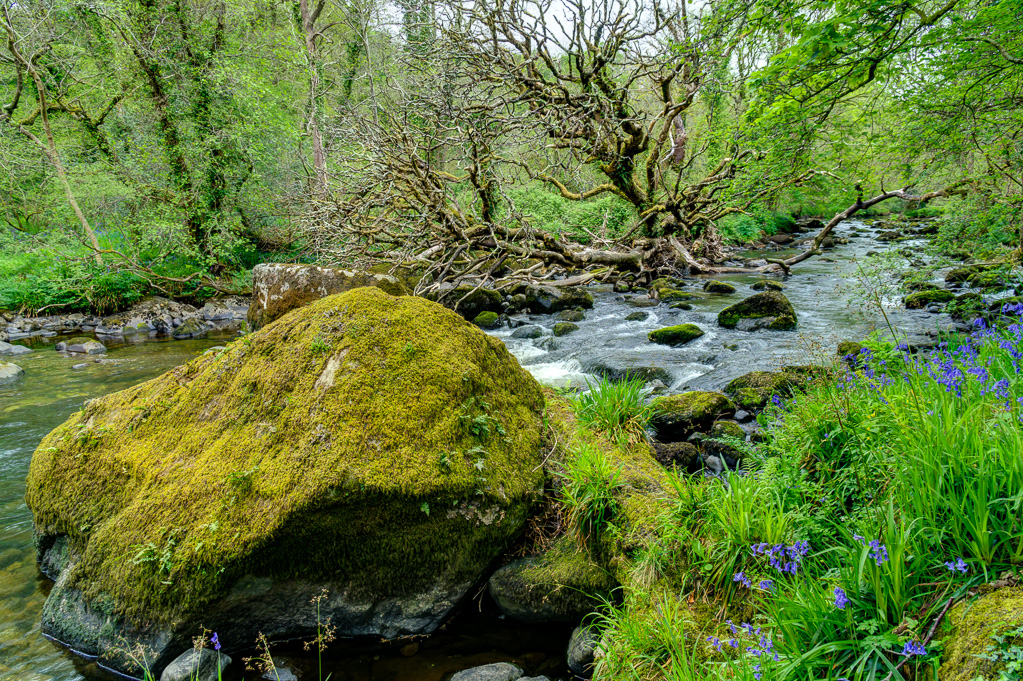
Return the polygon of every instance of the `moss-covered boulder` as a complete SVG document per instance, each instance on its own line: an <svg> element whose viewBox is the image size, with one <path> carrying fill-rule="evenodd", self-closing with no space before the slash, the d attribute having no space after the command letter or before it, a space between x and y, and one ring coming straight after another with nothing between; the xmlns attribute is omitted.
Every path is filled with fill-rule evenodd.
<svg viewBox="0 0 1023 681"><path fill-rule="evenodd" d="M822 369L815 367L786 367L780 372L756 371L748 373L733 380L725 387L724 392L733 398L738 405L747 410L761 410L773 396L789 397L795 389L809 384Z"/></svg>
<svg viewBox="0 0 1023 681"><path fill-rule="evenodd" d="M25 498L33 514L42 564L61 566L44 615L43 631L126 672L138 673L128 662L111 659L111 632L170 655L180 653L202 626L215 630L230 648L250 647L259 631L271 637L296 637L316 632L316 614L309 600L327 589L319 610L345 635L395 636L428 633L438 627L524 525L532 499L541 489L543 393L502 344L439 305L412 296L392 297L377 288L362 288L310 303L261 330L143 384L92 401L44 438L32 459ZM62 545L66 560L49 560L48 555Z"/></svg>
<svg viewBox="0 0 1023 681"><path fill-rule="evenodd" d="M728 283L715 280L708 280L703 287L704 291L715 294L730 294L736 292L736 287L733 285Z"/></svg>
<svg viewBox="0 0 1023 681"><path fill-rule="evenodd" d="M865 346L861 343L853 341L843 341L838 344L836 353L841 359L851 355L855 357L858 355Z"/></svg>
<svg viewBox="0 0 1023 681"><path fill-rule="evenodd" d="M978 272L969 277L967 281L970 287L988 290L997 290L1006 288L1006 282L1005 278L1000 272L994 271L989 271L985 272Z"/></svg>
<svg viewBox="0 0 1023 681"><path fill-rule="evenodd" d="M534 313L556 313L564 310L576 308L591 309L594 303L594 299L591 293L580 287L533 286L525 289L525 308Z"/></svg>
<svg viewBox="0 0 1023 681"><path fill-rule="evenodd" d="M723 418L731 418L735 412L735 406L729 398L721 393L702 391L692 391L684 393L656 398L652 403L654 414L650 423L658 440L664 442L681 441L694 432L709 430L716 419Z"/></svg>
<svg viewBox="0 0 1023 681"><path fill-rule="evenodd" d="M782 293L775 291L766 291L754 295L721 311L718 316L718 324L725 328L751 331L764 328L774 330L790 330L796 328L797 322L795 311L788 299Z"/></svg>
<svg viewBox="0 0 1023 681"><path fill-rule="evenodd" d="M933 303L946 303L952 300L956 297L950 290L928 290L916 292L905 297L904 304L907 309L922 309Z"/></svg>
<svg viewBox="0 0 1023 681"><path fill-rule="evenodd" d="M665 467L687 472L695 472L702 467L699 450L696 446L688 442L677 442L663 443L655 442L652 446L655 459Z"/></svg>
<svg viewBox="0 0 1023 681"><path fill-rule="evenodd" d="M986 594L975 600L960 602L948 612L943 626L948 633L943 641L942 664L938 672L938 681L997 681L1006 666L1007 658L991 653L1001 652L991 636L1002 636L1023 626L1023 587L1004 587ZM1017 637L1014 641L1011 637L1006 640L1006 646L1023 646L1023 637Z"/></svg>
<svg viewBox="0 0 1023 681"><path fill-rule="evenodd" d="M648 333L648 339L654 343L672 346L677 346L685 344L695 339L704 335L704 331L694 324L688 323L684 324L661 328Z"/></svg>
<svg viewBox="0 0 1023 681"><path fill-rule="evenodd" d="M771 280L762 280L754 283L751 288L756 291L762 291L766 290L781 291L787 288L784 284Z"/></svg>
<svg viewBox="0 0 1023 681"><path fill-rule="evenodd" d="M278 263L261 263L253 269L252 299L247 315L247 322L250 329L254 330L269 324L292 310L324 297L361 287L378 287L392 295L406 295L410 293L402 280L392 275L345 270L309 265Z"/></svg>
<svg viewBox="0 0 1023 681"><path fill-rule="evenodd" d="M485 311L478 314L473 320L473 324L481 328L490 330L499 328L503 322L501 315L496 312L490 311Z"/></svg>
<svg viewBox="0 0 1023 681"><path fill-rule="evenodd" d="M946 273L945 278L946 283L951 284L963 284L976 274L990 271L998 268L999 264L973 264L955 268Z"/></svg>
<svg viewBox="0 0 1023 681"><path fill-rule="evenodd" d="M561 337L577 331L580 327L576 324L569 322L559 322L554 325L552 332L555 337Z"/></svg>
<svg viewBox="0 0 1023 681"><path fill-rule="evenodd" d="M645 311L640 310L629 314L625 317L625 321L645 321L650 315L650 313Z"/></svg>
<svg viewBox="0 0 1023 681"><path fill-rule="evenodd" d="M448 308L456 311L466 320L473 320L484 312L502 313L505 305L503 294L495 290L466 284L443 290L430 292L426 297L430 300L437 302Z"/></svg>
<svg viewBox="0 0 1023 681"><path fill-rule="evenodd" d="M570 322L579 322L585 320L585 312L581 309L573 309L569 310L565 310L557 314L557 318L559 321Z"/></svg>
<svg viewBox="0 0 1023 681"><path fill-rule="evenodd" d="M701 294L677 290L671 290L669 289L660 291L660 299L664 302L682 302L697 299L703 297Z"/></svg>
<svg viewBox="0 0 1023 681"><path fill-rule="evenodd" d="M607 570L596 563L571 540L563 538L548 552L540 556L521 559L499 568L489 579L489 592L501 611L506 615L527 623L559 621L577 623L608 599L618 583Z"/></svg>

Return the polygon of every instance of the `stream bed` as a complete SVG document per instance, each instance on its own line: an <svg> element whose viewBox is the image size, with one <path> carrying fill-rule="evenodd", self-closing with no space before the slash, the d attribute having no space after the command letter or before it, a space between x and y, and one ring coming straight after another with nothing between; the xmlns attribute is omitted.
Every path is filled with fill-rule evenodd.
<svg viewBox="0 0 1023 681"><path fill-rule="evenodd" d="M494 332L537 379L556 385L581 387L597 373L639 367L655 370L668 390L719 389L733 378L753 370L772 370L786 364L813 364L833 355L838 341L857 340L888 324L879 312L861 312L862 305L852 305L856 267L868 251L886 248L873 241L874 229L856 219L839 225L835 236L849 238L849 242L797 266L784 291L796 310L800 327L797 332L729 331L716 326L716 315L720 310L754 293L750 286L764 276L724 275L715 278L734 284L738 292L693 300L693 310L673 310L612 292L609 287L594 287L595 304L574 333L560 338L518 339L507 328ZM35 340L33 353L13 358L27 372L20 382L0 388L0 679L47 681L103 680L117 678L40 635L40 612L50 584L38 571L32 540L32 519L24 501L25 481L31 457L41 438L89 399L137 384L184 362L233 336L222 335L184 341L164 339L110 346L101 364L87 359L85 368L71 369L84 360L62 356L51 347L58 338ZM481 595L438 634L409 648L410 642L381 646L335 642L325 659L324 673L331 672L333 681L444 681L453 671L496 661L515 661L529 673L568 679L563 655L571 628L517 624L501 618ZM946 315L892 308L888 313L891 323L909 336L922 336L949 325ZM655 345L645 337L653 329L687 322L699 325L706 335L680 348ZM301 678L316 679L315 657L285 648ZM553 327L552 316L517 316L514 322ZM244 672L239 660L224 679L258 679L258 672ZM640 309L650 313L644 321L624 321L627 315ZM687 290L699 291L703 282L694 279ZM901 242L898 248L913 247L913 242ZM768 257L786 257L785 251Z"/></svg>

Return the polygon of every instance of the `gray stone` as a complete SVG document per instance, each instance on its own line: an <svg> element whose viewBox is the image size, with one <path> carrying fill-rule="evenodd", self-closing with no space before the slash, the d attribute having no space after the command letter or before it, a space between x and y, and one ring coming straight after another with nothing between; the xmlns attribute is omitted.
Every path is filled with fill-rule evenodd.
<svg viewBox="0 0 1023 681"><path fill-rule="evenodd" d="M585 290L577 287L530 286L525 292L526 300L525 307L535 313L554 313L578 307L588 309L593 307L594 300L592 294Z"/></svg>
<svg viewBox="0 0 1023 681"><path fill-rule="evenodd" d="M611 381L621 381L630 378L638 378L648 383L655 380L659 380L669 385L673 382L673 377L666 368L636 364L623 360L608 358L602 359L591 359L583 363L583 371L603 377Z"/></svg>
<svg viewBox="0 0 1023 681"><path fill-rule="evenodd" d="M571 310L565 310L557 314L557 320L565 322L577 322L585 320L585 315L583 311L579 309L573 309Z"/></svg>
<svg viewBox="0 0 1023 681"><path fill-rule="evenodd" d="M649 317L650 313L645 311L638 311L631 313L625 317L625 321L645 321Z"/></svg>
<svg viewBox="0 0 1023 681"><path fill-rule="evenodd" d="M594 661L599 642L599 635L594 628L586 626L579 626L573 632L567 650L567 662L570 670L579 676L589 678L592 674Z"/></svg>
<svg viewBox="0 0 1023 681"><path fill-rule="evenodd" d="M71 369L75 370L79 370L84 369L88 367L88 363L81 363L73 365L72 365Z"/></svg>
<svg viewBox="0 0 1023 681"><path fill-rule="evenodd" d="M0 356L14 356L31 353L33 351L29 348L21 345L13 345L6 342L0 341Z"/></svg>
<svg viewBox="0 0 1023 681"><path fill-rule="evenodd" d="M269 681L298 681L298 676L290 668L283 666L278 666L273 669L268 670L260 677Z"/></svg>
<svg viewBox="0 0 1023 681"><path fill-rule="evenodd" d="M457 672L449 681L517 681L523 677L523 670L517 666L509 663L501 662L481 666Z"/></svg>
<svg viewBox="0 0 1023 681"><path fill-rule="evenodd" d="M202 337L210 330L210 326L203 320L196 317L190 317L182 321L181 325L173 329L172 337L179 340Z"/></svg>
<svg viewBox="0 0 1023 681"><path fill-rule="evenodd" d="M160 681L217 681L222 671L231 663L231 658L223 653L207 648L199 650L189 650L172 661L163 671L160 677Z"/></svg>
<svg viewBox="0 0 1023 681"><path fill-rule="evenodd" d="M67 352L74 354L101 354L106 352L106 347L100 342L94 340L80 341L82 340L73 341L68 342L65 348Z"/></svg>
<svg viewBox="0 0 1023 681"><path fill-rule="evenodd" d="M530 325L528 326L523 326L516 329L511 335L512 338L521 339L534 339L541 338L544 334L542 327L535 325Z"/></svg>
<svg viewBox="0 0 1023 681"><path fill-rule="evenodd" d="M22 377L25 372L21 367L10 362L0 361L0 385L6 385L14 383Z"/></svg>

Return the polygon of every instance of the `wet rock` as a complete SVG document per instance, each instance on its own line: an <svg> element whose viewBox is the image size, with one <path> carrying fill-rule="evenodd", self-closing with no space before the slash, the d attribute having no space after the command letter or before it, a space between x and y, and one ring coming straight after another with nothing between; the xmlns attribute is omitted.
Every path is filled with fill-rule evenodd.
<svg viewBox="0 0 1023 681"><path fill-rule="evenodd" d="M758 258L745 261L745 267L750 268L754 268L765 267L769 264L767 260L763 258Z"/></svg>
<svg viewBox="0 0 1023 681"><path fill-rule="evenodd" d="M60 342L55 345L55 349L59 352L65 352L73 354L101 354L106 352L106 347L101 343L93 339L85 337L77 337L69 340Z"/></svg>
<svg viewBox="0 0 1023 681"><path fill-rule="evenodd" d="M99 336L108 336L119 337L156 334L161 335L170 335L175 326L174 319L185 319L198 316L200 312L195 307L156 296L152 296L141 301L125 311L113 314L95 321L95 333ZM82 325L84 329L88 320L84 320Z"/></svg>
<svg viewBox="0 0 1023 681"><path fill-rule="evenodd" d="M0 386L12 384L22 378L25 372L20 366L9 362L0 360Z"/></svg>
<svg viewBox="0 0 1023 681"><path fill-rule="evenodd" d="M473 320L473 324L481 328L491 330L499 328L502 326L502 318L500 314L490 311L479 312Z"/></svg>
<svg viewBox="0 0 1023 681"><path fill-rule="evenodd" d="M670 385L673 381L671 373L663 367L651 366L646 366L626 360L607 358L594 358L583 362L583 370L589 373L597 375L612 381L621 381L633 378L642 380L648 383L655 380L659 380Z"/></svg>
<svg viewBox="0 0 1023 681"><path fill-rule="evenodd" d="M570 322L577 322L582 321L586 318L582 309L574 309L572 310L565 310L559 313L556 317L559 321Z"/></svg>
<svg viewBox="0 0 1023 681"><path fill-rule="evenodd" d="M784 284L771 280L761 280L753 284L751 288L757 291L768 290L777 291L781 291L787 288Z"/></svg>
<svg viewBox="0 0 1023 681"><path fill-rule="evenodd" d="M625 317L625 321L645 321L649 317L650 313L645 311L638 311L631 313Z"/></svg>
<svg viewBox="0 0 1023 681"><path fill-rule="evenodd" d="M514 664L503 662L480 666L458 672L451 677L450 681L517 681L523 677L523 670Z"/></svg>
<svg viewBox="0 0 1023 681"><path fill-rule="evenodd" d="M15 356L32 353L31 349L25 346L0 341L0 356Z"/></svg>
<svg viewBox="0 0 1023 681"><path fill-rule="evenodd" d="M906 296L904 300L905 307L908 309L923 309L932 303L946 303L956 298L954 293L946 290L924 290Z"/></svg>
<svg viewBox="0 0 1023 681"><path fill-rule="evenodd" d="M735 412L735 405L727 396L720 393L703 391L692 391L674 395L655 398L652 404L654 414L649 424L654 431L657 439L663 442L672 442L685 440L691 433L708 430L718 418L730 418Z"/></svg>
<svg viewBox="0 0 1023 681"><path fill-rule="evenodd" d="M361 288L310 303L215 354L203 355L155 379L91 401L45 438L32 457L26 495L41 545L66 534L85 557L66 566L44 605L43 632L70 644L87 632L89 648L71 647L100 656L106 665L133 674L127 662L106 659L136 642L177 656L202 625L217 632L226 648L250 646L260 631L270 637L303 637L317 631L317 613L309 599L327 589L318 616L330 617L340 636L395 637L428 634L441 625L522 529L542 480L544 394L502 344L438 305L414 296L390 297L378 288ZM151 545L152 555L203 542L205 551L174 551L173 580L168 580L159 560L124 560ZM489 436L473 435L455 415L463 413L488 423ZM456 453L485 447L485 482L475 464ZM85 503L92 510L87 525L73 519Z"/></svg>
<svg viewBox="0 0 1023 681"><path fill-rule="evenodd" d="M911 292L915 292L939 290L939 286L931 282L918 281L906 283L906 289Z"/></svg>
<svg viewBox="0 0 1023 681"><path fill-rule="evenodd" d="M687 343L704 335L704 331L694 324L688 323L654 330L648 333L648 340L654 343L676 347Z"/></svg>
<svg viewBox="0 0 1023 681"><path fill-rule="evenodd" d="M782 245L790 244L794 241L794 237L789 234L775 234L767 237L767 241L775 244Z"/></svg>
<svg viewBox="0 0 1023 681"><path fill-rule="evenodd" d="M599 634L595 628L587 626L580 626L574 630L569 643L566 656L569 669L577 675L583 678L588 678L592 676L595 655L599 645Z"/></svg>
<svg viewBox="0 0 1023 681"><path fill-rule="evenodd" d="M579 330L579 326L570 322L557 322L553 328L553 335L556 337L561 337Z"/></svg>
<svg viewBox="0 0 1023 681"><path fill-rule="evenodd" d="M687 301L703 297L698 294L690 292L675 290L661 290L660 299L664 302L668 302Z"/></svg>
<svg viewBox="0 0 1023 681"><path fill-rule="evenodd" d="M361 287L377 287L392 295L406 295L410 293L404 282L394 275L335 269L310 265L278 263L260 263L253 270L252 301L247 313L249 329L254 330L273 322L292 310L324 297ZM485 308L461 311L470 320Z"/></svg>
<svg viewBox="0 0 1023 681"><path fill-rule="evenodd" d="M897 231L892 230L880 231L875 237L875 240L881 242L889 242L897 240L901 237L901 233Z"/></svg>
<svg viewBox="0 0 1023 681"><path fill-rule="evenodd" d="M554 313L575 308L592 309L594 300L592 294L579 287L557 287L539 286L537 287L529 287L525 292L526 299L525 308L534 313Z"/></svg>
<svg viewBox="0 0 1023 681"><path fill-rule="evenodd" d="M994 291L1006 288L1006 282L1001 273L993 271L986 271L984 272L978 272L970 276L966 283L971 287Z"/></svg>
<svg viewBox="0 0 1023 681"><path fill-rule="evenodd" d="M748 412L740 409L735 412L734 418L737 422L742 423L750 420L753 415Z"/></svg>
<svg viewBox="0 0 1023 681"><path fill-rule="evenodd" d="M80 363L78 364L72 365L72 370L81 370L87 368L89 365L86 363Z"/></svg>
<svg viewBox="0 0 1023 681"><path fill-rule="evenodd" d="M764 328L774 330L788 330L795 329L797 325L795 312L790 302L782 293L775 291L766 291L754 295L721 311L718 316L719 325L726 328L750 331Z"/></svg>
<svg viewBox="0 0 1023 681"><path fill-rule="evenodd" d="M836 353L839 357L844 358L848 356L857 356L864 347L862 343L851 341L843 341L838 344Z"/></svg>
<svg viewBox="0 0 1023 681"><path fill-rule="evenodd" d="M247 298L236 296L226 296L208 300L199 311L198 316L209 322L228 322L245 320L251 301Z"/></svg>
<svg viewBox="0 0 1023 681"><path fill-rule="evenodd" d="M639 308L646 308L655 307L659 305L661 301L656 299L646 298L636 298L625 301L630 307Z"/></svg>
<svg viewBox="0 0 1023 681"><path fill-rule="evenodd" d="M541 338L544 334L543 328L537 325L530 325L520 327L514 330L511 335L512 338L521 339L536 339Z"/></svg>
<svg viewBox="0 0 1023 681"><path fill-rule="evenodd" d="M173 329L172 337L179 340L198 338L208 333L211 327L203 320L197 317L191 317L184 320L181 325Z"/></svg>
<svg viewBox="0 0 1023 681"><path fill-rule="evenodd" d="M649 287L650 290L661 292L662 289L675 290L681 288L684 284L683 280L669 277L661 277L652 281Z"/></svg>
<svg viewBox="0 0 1023 681"><path fill-rule="evenodd" d="M259 678L265 679L267 681L298 681L298 676L293 670L286 666L276 666L274 669L268 670Z"/></svg>
<svg viewBox="0 0 1023 681"><path fill-rule="evenodd" d="M596 564L576 547L564 540L558 542L552 550L542 556L520 559L498 569L488 582L489 593L503 614L525 623L558 622L579 623L586 614L596 611L618 584L607 570Z"/></svg>
<svg viewBox="0 0 1023 681"><path fill-rule="evenodd" d="M948 284L963 284L972 277L977 274L990 271L998 268L999 264L974 264L952 269L946 273L944 280Z"/></svg>
<svg viewBox="0 0 1023 681"><path fill-rule="evenodd" d="M805 370L798 367L777 372L757 371L748 373L733 380L725 387L724 392L733 398L738 405L747 410L761 410L775 394L781 397L787 397L791 395L793 390L807 384L813 380L818 369L812 368Z"/></svg>
<svg viewBox="0 0 1023 681"><path fill-rule="evenodd" d="M654 456L657 461L667 468L673 468L692 473L698 471L701 467L701 457L698 448L690 442L679 442L663 443L655 442L653 446Z"/></svg>
<svg viewBox="0 0 1023 681"><path fill-rule="evenodd" d="M222 671L226 669L232 660L229 656L214 650L205 648L200 650L189 650L173 660L163 671L160 677L160 681L217 681L220 677Z"/></svg>
<svg viewBox="0 0 1023 681"><path fill-rule="evenodd" d="M937 314L941 313L943 309L942 306L936 303L932 303L926 306L925 311L930 314Z"/></svg>
<svg viewBox="0 0 1023 681"><path fill-rule="evenodd" d="M704 291L715 294L728 294L736 292L736 288L731 284L715 280L708 280L703 287Z"/></svg>

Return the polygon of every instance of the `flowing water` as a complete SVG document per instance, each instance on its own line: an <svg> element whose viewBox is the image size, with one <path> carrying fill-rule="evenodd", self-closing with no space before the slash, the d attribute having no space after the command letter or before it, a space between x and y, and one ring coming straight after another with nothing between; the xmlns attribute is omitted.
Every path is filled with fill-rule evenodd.
<svg viewBox="0 0 1023 681"><path fill-rule="evenodd" d="M597 361L613 367L641 366L661 370L672 390L722 387L729 379L755 369L772 369L785 364L806 364L833 352L839 340L856 340L887 324L879 313L857 314L850 281L866 251L880 247L870 239L874 230L853 234L864 224L850 220L837 231L852 242L796 267L796 274L786 281L786 293L799 317L799 332L733 332L716 327L716 312L752 293L751 284L763 277L727 274L717 278L736 284L738 293L695 300L692 311L670 310L664 305L648 307L607 290L596 290L596 303L576 332L563 338L513 339L509 330L497 332L524 366L539 379L561 385L583 385ZM37 344L33 353L12 359L27 371L22 381L0 388L0 679L59 681L110 679L108 674L39 634L40 611L50 585L36 567L30 514L24 502L25 480L31 455L41 438L89 399L145 381L223 341L223 337L184 341L156 340L110 348L105 361L71 369L84 360L63 357L52 349L53 338ZM530 673L564 677L564 649L569 633L565 628L517 625L499 618L482 600L480 612L475 604L438 635L420 643L413 656L405 646L335 645L327 663L335 681L440 681L453 671L500 660L516 660ZM651 329L687 322L697 323L707 334L679 349L655 345L645 339ZM945 316L891 309L891 321L905 331L919 335L948 322ZM308 679L317 677L310 658L295 651L295 667ZM623 317L641 308L651 314L644 322L626 322ZM552 327L552 317L521 317L521 321ZM233 678L239 678L240 665L233 665Z"/></svg>

